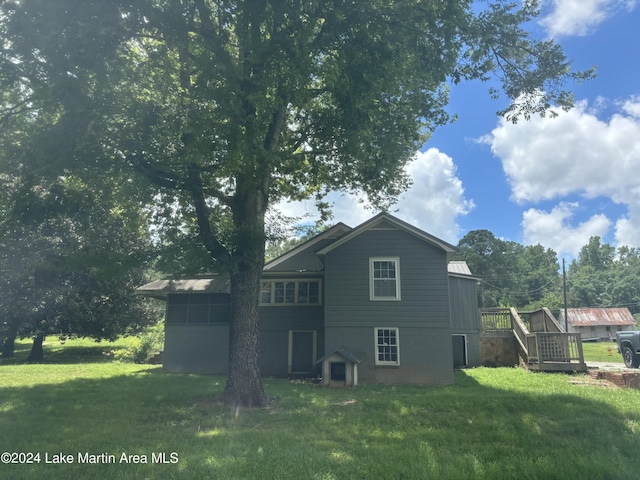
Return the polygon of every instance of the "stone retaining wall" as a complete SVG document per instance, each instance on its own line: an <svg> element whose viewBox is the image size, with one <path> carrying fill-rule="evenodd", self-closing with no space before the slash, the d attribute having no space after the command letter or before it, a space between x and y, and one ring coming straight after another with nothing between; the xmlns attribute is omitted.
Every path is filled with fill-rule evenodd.
<svg viewBox="0 0 640 480"><path fill-rule="evenodd" d="M517 341L512 332L483 332L480 336L480 359L483 366L495 367L506 366L513 366L519 364L519 350Z"/></svg>

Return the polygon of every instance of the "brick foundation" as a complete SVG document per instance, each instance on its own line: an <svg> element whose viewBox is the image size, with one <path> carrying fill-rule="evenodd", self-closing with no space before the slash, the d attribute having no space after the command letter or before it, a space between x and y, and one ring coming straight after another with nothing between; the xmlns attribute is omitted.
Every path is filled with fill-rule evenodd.
<svg viewBox="0 0 640 480"><path fill-rule="evenodd" d="M595 379L606 380L622 388L629 388L640 389L640 373L630 372L617 372L611 371L589 370L588 375Z"/></svg>

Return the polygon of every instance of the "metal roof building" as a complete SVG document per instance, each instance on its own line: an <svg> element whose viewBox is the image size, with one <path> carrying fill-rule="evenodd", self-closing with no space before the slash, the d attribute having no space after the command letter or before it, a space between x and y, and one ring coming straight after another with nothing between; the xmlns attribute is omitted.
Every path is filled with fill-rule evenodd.
<svg viewBox="0 0 640 480"><path fill-rule="evenodd" d="M612 326L635 325L635 319L627 308L569 308L567 311L567 319L570 324L577 327L606 326ZM564 311L561 310L560 315L561 323L564 323Z"/></svg>
<svg viewBox="0 0 640 480"><path fill-rule="evenodd" d="M636 329L635 324L635 319L627 308L572 308L567 309L568 329L568 333L580 333L583 340L615 340L615 331L632 330ZM565 325L564 315L564 311L560 310L559 323Z"/></svg>

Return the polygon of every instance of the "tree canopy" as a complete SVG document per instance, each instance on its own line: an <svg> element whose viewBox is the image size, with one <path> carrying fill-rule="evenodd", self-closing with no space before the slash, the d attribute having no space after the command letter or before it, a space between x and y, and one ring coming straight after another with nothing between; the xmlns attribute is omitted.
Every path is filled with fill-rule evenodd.
<svg viewBox="0 0 640 480"><path fill-rule="evenodd" d="M509 306L524 307L528 305L536 304L560 286L557 255L553 250L545 248L541 245L524 246L516 242L501 240L488 230L476 230L468 233L458 243L457 259L466 261L472 273L482 279L479 295L479 305L483 307ZM553 305L543 305L549 307Z"/></svg>
<svg viewBox="0 0 640 480"><path fill-rule="evenodd" d="M42 340L49 335L74 335L113 340L120 334L132 333L154 320L142 299L134 295L134 288L144 281L149 252L148 233L140 230L143 223L137 212L127 211L125 205L116 203L110 198L101 198L77 177L58 178L48 183L41 179L11 177L5 174L0 182L6 195L0 209L0 292L0 333L3 356L12 356L14 340L18 337L33 337L34 345L29 360L42 361Z"/></svg>
<svg viewBox="0 0 640 480"><path fill-rule="evenodd" d="M564 304L563 285L561 280L557 255L553 250L537 245L526 246L496 238L492 232L485 230L476 230L468 233L459 241L456 258L467 262L473 274L481 278L479 305L484 307L511 306L526 309L545 307L558 311ZM617 247L602 242L601 237L591 237L588 243L582 247L577 258L572 261L567 272L567 306L571 308L608 307L627 307L634 314L640 314L640 287L637 282L640 277L640 249L625 246Z"/></svg>
<svg viewBox="0 0 640 480"><path fill-rule="evenodd" d="M0 12L0 74L5 93L2 118L22 110L51 118L52 150L42 152L37 161L53 158L64 169L108 167L118 174L143 177L156 189L143 189L162 222L158 231L177 246L184 244L208 253L207 267L230 275L232 303L229 372L225 396L230 403L264 406L266 399L259 376L258 315L259 280L264 260L268 207L281 199L315 198L320 206L325 192L338 189L363 192L374 208L384 208L410 182L402 169L437 127L452 120L446 110L448 86L464 80L497 78L510 103L500 113L513 121L571 106L571 94L563 87L567 81L589 78L591 72L573 72L557 43L535 40L524 28L538 13L536 1L527 1L521 6L502 0L490 2L480 11L468 0L406 0L357 2L337 0L55 0L16 0L3 2Z"/></svg>

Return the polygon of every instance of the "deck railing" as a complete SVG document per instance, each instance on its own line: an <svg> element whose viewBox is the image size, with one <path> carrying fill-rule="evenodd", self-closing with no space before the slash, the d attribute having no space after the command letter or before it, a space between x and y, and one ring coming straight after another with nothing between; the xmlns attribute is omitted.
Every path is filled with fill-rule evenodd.
<svg viewBox="0 0 640 480"><path fill-rule="evenodd" d="M537 350L536 345L530 345L529 337L530 333L525 323L518 313L515 308L511 308L510 313L512 321L513 331L518 342L526 363L530 363L533 361L537 361Z"/></svg>
<svg viewBox="0 0 640 480"><path fill-rule="evenodd" d="M486 332L491 332L510 331L513 329L511 319L510 308L491 308L481 310L481 314L482 330Z"/></svg>
<svg viewBox="0 0 640 480"><path fill-rule="evenodd" d="M564 331L551 312L548 308L542 308L535 311L519 312L519 314L531 332L555 332L559 333Z"/></svg>
<svg viewBox="0 0 640 480"><path fill-rule="evenodd" d="M566 333L554 333L536 332L527 336L528 344L529 349L535 351L536 363L554 362L576 362L583 363L583 355L580 334ZM529 359L533 361L533 356L530 351Z"/></svg>
<svg viewBox="0 0 640 480"><path fill-rule="evenodd" d="M493 332L511 330L519 344L525 363L529 364L562 363L577 363L584 366L581 336L579 333L565 333L549 310L545 308L536 311L518 313L515 308L485 309L481 313L483 330Z"/></svg>

